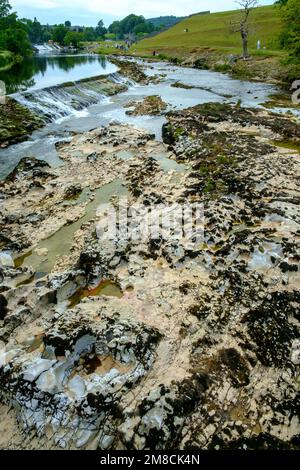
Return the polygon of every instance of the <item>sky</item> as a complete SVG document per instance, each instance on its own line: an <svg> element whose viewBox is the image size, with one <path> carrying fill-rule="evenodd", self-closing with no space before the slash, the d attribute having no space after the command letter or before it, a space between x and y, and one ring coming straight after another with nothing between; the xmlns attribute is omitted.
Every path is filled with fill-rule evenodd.
<svg viewBox="0 0 300 470"><path fill-rule="evenodd" d="M131 13L143 15L147 18L168 15L185 16L205 10L209 10L212 12L229 10L237 8L237 3L233 0L128 0L10 0L11 5L20 18L24 17L33 19L35 15L42 24L53 24L64 23L67 19L74 25L78 25L95 26L101 18L107 27L114 20L121 19ZM260 0L260 5L269 5L275 2L273 0Z"/></svg>

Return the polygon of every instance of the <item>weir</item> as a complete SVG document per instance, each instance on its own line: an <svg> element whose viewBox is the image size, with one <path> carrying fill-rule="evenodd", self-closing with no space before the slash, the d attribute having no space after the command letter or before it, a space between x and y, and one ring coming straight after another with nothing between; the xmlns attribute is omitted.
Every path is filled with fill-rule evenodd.
<svg viewBox="0 0 300 470"><path fill-rule="evenodd" d="M118 73L113 73L109 75L97 77L88 80L84 80L77 82L72 82L39 90L19 93L12 95L18 102L44 118L49 122L71 115L76 115L76 113L92 105L100 102L104 102L108 100L108 95L112 95L118 92L126 90L128 86L134 84L134 82L123 77Z"/></svg>

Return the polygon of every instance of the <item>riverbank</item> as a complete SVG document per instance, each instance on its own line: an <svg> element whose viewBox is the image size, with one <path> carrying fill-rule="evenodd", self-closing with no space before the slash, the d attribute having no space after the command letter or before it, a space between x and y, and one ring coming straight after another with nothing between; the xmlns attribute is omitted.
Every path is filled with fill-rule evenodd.
<svg viewBox="0 0 300 470"><path fill-rule="evenodd" d="M210 50L198 50L189 55L185 54L179 57L179 62L185 66L190 66L207 69L228 74L234 78L275 84L280 85L289 90L292 82L298 79L300 71L300 67L296 65L283 63L285 58L285 53L276 53L272 54L264 52L250 56L246 61L238 54L227 54L221 51ZM171 60L175 61L172 56Z"/></svg>
<svg viewBox="0 0 300 470"><path fill-rule="evenodd" d="M283 52L276 52L272 53L263 51L252 55L245 61L237 51L233 54L228 51L206 48L196 47L191 50L184 48L160 47L155 50L157 56L153 57L153 51L149 49L142 49L138 50L133 46L126 53L128 57L147 60L149 62L158 60L184 67L192 67L198 69L209 70L228 74L232 78L280 85L288 91L293 81L298 80L300 75L300 65L290 64L285 62L287 55ZM111 57L115 57L122 56L121 52L112 50L108 52L98 48L89 50L89 52L107 54Z"/></svg>
<svg viewBox="0 0 300 470"><path fill-rule="evenodd" d="M287 63L288 53L280 48L280 35L282 28L281 9L276 5L271 6L261 6L252 10L250 14L250 28L248 49L250 54L249 59L245 61L242 57L242 47L240 33L234 31L233 25L239 21L240 11L236 10L206 14L199 14L191 15L167 30L134 43L128 50L126 45L126 54L138 58L153 59L153 53L158 60L165 60L175 64L227 73L236 78L279 84L289 89L293 81L298 80L300 76L300 65ZM118 46L117 42L104 43L89 45L89 50L102 54L122 55L123 51ZM259 39L262 48L257 51L257 43Z"/></svg>
<svg viewBox="0 0 300 470"><path fill-rule="evenodd" d="M300 426L297 415L299 350L299 257L297 253L300 225L297 175L300 167L299 126L293 118L227 104L209 103L187 109L167 112L162 144L150 133L120 122L74 135L72 140L58 145L57 150L65 165L56 170L35 159L24 159L1 185L1 194L5 201L0 217L2 277L0 298L1 330L0 380L2 402L11 405L10 422L14 424L16 414L27 435L20 447L28 448L52 445L64 448L107 449L240 449L297 449ZM203 238L195 243L194 236L179 238L166 231L140 239L114 235L111 239L104 236L110 219L109 202L116 208L120 202L129 206L130 225L136 235L145 222L148 207L156 214L162 204L169 208L174 204L198 204L204 206L204 220L198 218L198 229L204 228ZM0 440L4 448L13 448L19 440L8 431ZM110 283L111 291L105 294L103 281Z"/></svg>
<svg viewBox="0 0 300 470"><path fill-rule="evenodd" d="M289 87L293 81L299 79L300 73L300 66L286 64L284 60L288 58L288 53L280 48L280 35L282 28L281 10L278 5L256 7L250 13L249 19L251 26L249 31L248 44L250 59L245 62L242 58L242 46L240 33L234 31L234 25L239 23L240 11L236 10L207 14L195 14L185 19L168 30L149 38L140 41L132 47L131 51L141 56L152 57L154 51L158 55L174 62L228 73L237 78L263 81L271 83L279 83ZM257 50L257 41L260 41L261 49Z"/></svg>

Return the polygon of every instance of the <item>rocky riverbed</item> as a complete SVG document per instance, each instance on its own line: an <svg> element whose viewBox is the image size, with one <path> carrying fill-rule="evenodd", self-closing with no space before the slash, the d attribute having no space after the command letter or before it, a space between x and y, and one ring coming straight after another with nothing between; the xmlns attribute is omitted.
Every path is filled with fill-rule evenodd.
<svg viewBox="0 0 300 470"><path fill-rule="evenodd" d="M300 174L299 125L295 120L268 112L226 104L210 103L166 114L167 122L163 128L163 143L156 141L151 133L119 122L84 133L75 134L71 141L62 142L56 147L65 165L56 169L35 158L24 158L0 186L0 243L1 282L0 289L0 375L2 410L7 415L0 439L2 448L166 449L299 448L299 366L300 362L299 307L299 178ZM185 237L177 238L163 231L157 236L148 235L140 239L121 237L107 238L99 228L109 226L108 202L114 206L126 203L133 229L142 227L147 212L134 212L136 205L156 211L161 205L202 204L204 208L203 237L199 244Z"/></svg>

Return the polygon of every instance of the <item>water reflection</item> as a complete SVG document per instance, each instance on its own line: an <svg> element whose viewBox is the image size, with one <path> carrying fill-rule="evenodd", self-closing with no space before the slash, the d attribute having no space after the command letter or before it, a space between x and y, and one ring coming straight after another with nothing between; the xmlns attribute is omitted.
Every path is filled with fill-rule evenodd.
<svg viewBox="0 0 300 470"><path fill-rule="evenodd" d="M0 80L4 81L6 85L7 93L11 94L35 88L41 88L54 85L53 81L57 82L67 78L68 73L77 69L76 78L72 73L72 80L84 78L90 75L97 74L101 74L107 67L107 62L105 56L87 55L37 55L26 59L22 62L13 66L9 71L4 72L0 72Z"/></svg>

